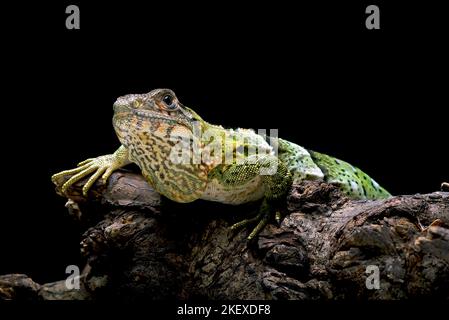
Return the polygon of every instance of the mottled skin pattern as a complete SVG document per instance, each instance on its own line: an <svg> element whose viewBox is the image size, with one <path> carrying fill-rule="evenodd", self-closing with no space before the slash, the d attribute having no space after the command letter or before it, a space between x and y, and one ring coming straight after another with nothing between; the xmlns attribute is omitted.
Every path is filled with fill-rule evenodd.
<svg viewBox="0 0 449 320"><path fill-rule="evenodd" d="M320 153L309 151L295 144L282 139L273 139L276 149L264 137L246 129L228 129L208 123L192 110L182 105L170 89L157 89L145 94L128 95L118 98L114 105L113 126L122 145L114 154L88 159L80 163L77 168L61 172L52 176L53 180L65 175L73 175L62 187L64 193L75 182L92 173L92 175L82 189L85 196L93 183L100 178L105 182L113 171L132 162L138 165L149 184L159 193L176 202L188 202L201 199L236 205L256 200L263 199L259 213L256 217L242 221L232 226L233 229L255 223L255 227L248 237L250 239L257 235L276 212L275 217L279 222L280 216L276 209L279 203L286 195L292 184L306 179L311 180L321 179L338 185L349 197L359 199L374 199L387 197L391 195L362 171L345 162ZM188 155L188 161L174 161L173 155L180 157ZM275 168L270 174L261 174L261 170L265 170ZM256 148L260 151L257 155L248 151Z"/></svg>

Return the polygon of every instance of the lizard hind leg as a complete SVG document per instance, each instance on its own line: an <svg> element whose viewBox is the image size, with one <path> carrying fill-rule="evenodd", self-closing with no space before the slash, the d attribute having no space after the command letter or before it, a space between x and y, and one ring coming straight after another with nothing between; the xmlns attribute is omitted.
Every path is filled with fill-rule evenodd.
<svg viewBox="0 0 449 320"><path fill-rule="evenodd" d="M253 159L248 159L242 164L234 164L224 172L222 179L224 185L241 184L248 180L260 175L262 179L262 185L264 192L263 200L257 216L250 219L246 219L231 226L233 230L252 224L257 223L257 224L248 236L248 241L257 236L259 232L263 230L273 216L278 221L280 221L280 214L274 210L274 209L286 195L292 183L292 177L287 167L276 156L270 155L264 156L259 156L253 162ZM268 170L260 171L269 168L275 168L275 170Z"/></svg>

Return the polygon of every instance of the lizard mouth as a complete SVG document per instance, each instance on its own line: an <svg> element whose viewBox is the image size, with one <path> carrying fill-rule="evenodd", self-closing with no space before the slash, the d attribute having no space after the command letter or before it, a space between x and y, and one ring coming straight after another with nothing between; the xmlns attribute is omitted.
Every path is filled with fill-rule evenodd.
<svg viewBox="0 0 449 320"><path fill-rule="evenodd" d="M149 110L136 109L125 105L114 104L114 117L125 119L133 116L139 118L148 119L152 119L170 121L175 121L176 119L172 117L167 114L162 114L162 113Z"/></svg>

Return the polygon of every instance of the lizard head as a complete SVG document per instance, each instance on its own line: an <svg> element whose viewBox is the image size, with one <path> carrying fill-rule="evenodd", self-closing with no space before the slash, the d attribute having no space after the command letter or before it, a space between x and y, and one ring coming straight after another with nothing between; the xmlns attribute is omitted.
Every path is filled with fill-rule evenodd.
<svg viewBox="0 0 449 320"><path fill-rule="evenodd" d="M125 141L133 135L145 132L148 134L156 134L162 137L170 135L173 132L188 132L192 133L194 126L199 124L201 127L205 122L194 111L182 105L172 90L168 89L156 89L144 94L131 94L119 97L113 105L114 109L113 125L118 136L122 144L126 145Z"/></svg>
<svg viewBox="0 0 449 320"><path fill-rule="evenodd" d="M206 124L194 111L182 105L172 90L166 89L157 89L145 94L132 94L118 98L114 105L113 125L120 142L128 151L128 159L138 165L147 181L156 191L174 201L181 202L189 202L199 198L206 188L208 172L208 167L195 161L198 157L190 157L197 154L189 151L199 150L194 148L197 144L192 142L198 141L197 136Z"/></svg>

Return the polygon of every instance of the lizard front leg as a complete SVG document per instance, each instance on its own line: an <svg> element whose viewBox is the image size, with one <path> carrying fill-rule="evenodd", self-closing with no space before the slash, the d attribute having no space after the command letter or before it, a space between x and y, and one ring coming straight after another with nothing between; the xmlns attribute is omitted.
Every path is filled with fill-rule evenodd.
<svg viewBox="0 0 449 320"><path fill-rule="evenodd" d="M94 173L85 184L82 190L84 196L86 196L90 188L101 175L104 183L108 179L112 172L132 162L128 158L128 150L122 145L115 153L85 160L79 163L77 168L63 171L53 175L51 179L55 183L61 176L73 175L70 179L65 182L61 188L62 192L65 194L69 187L89 174Z"/></svg>
<svg viewBox="0 0 449 320"><path fill-rule="evenodd" d="M254 238L266 225L274 215L277 221L280 221L280 215L275 209L280 200L284 199L292 183L292 177L289 171L283 162L273 155L259 155L254 158L248 157L244 163L231 165L223 174L222 180L227 184L241 184L254 178L259 175L263 180L264 196L258 215L251 219L247 219L230 226L233 230L253 223L257 223L256 227L252 230L248 237L248 241Z"/></svg>

